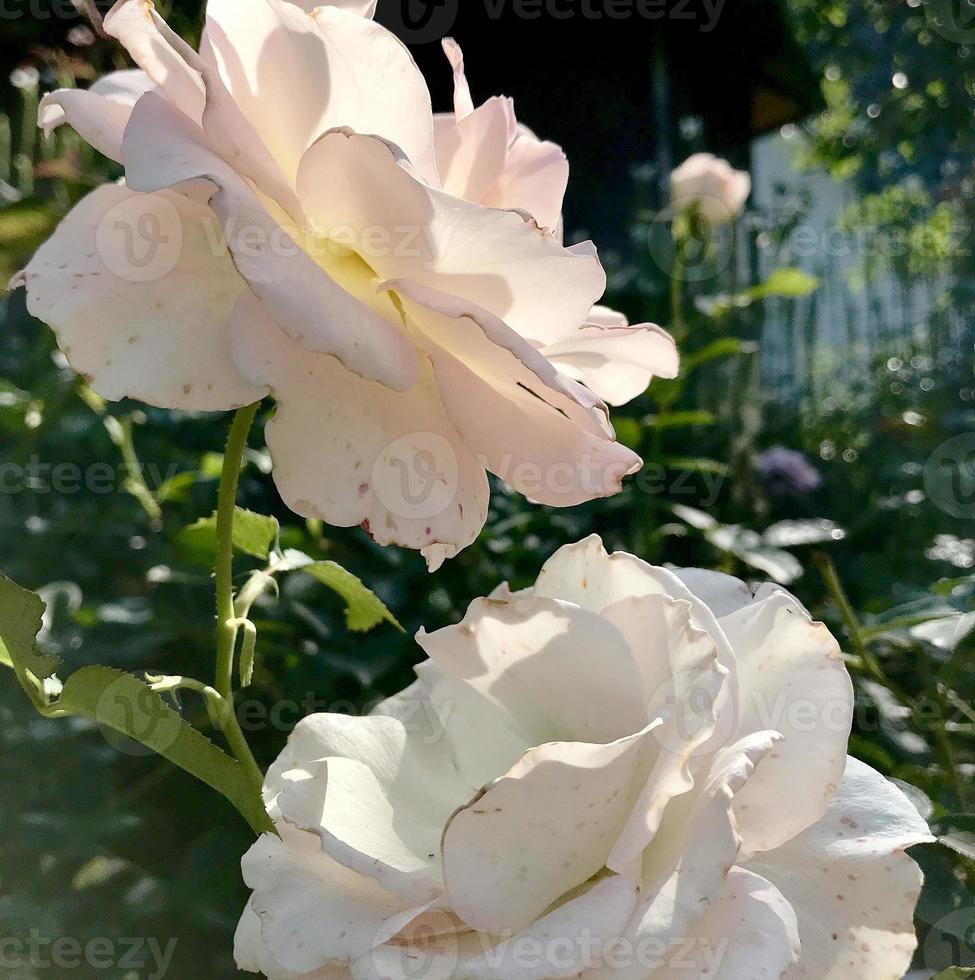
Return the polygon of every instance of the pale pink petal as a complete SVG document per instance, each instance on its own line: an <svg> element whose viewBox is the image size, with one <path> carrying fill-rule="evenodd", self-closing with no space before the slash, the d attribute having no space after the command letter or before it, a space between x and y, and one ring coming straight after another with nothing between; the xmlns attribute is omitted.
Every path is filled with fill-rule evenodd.
<svg viewBox="0 0 975 980"><path fill-rule="evenodd" d="M732 800L774 743L771 736L743 741L719 754L709 772L702 775L694 791L677 798L667 807L666 816L643 860L641 899L622 937L619 956L608 960L602 967L583 973L585 980L645 980L662 963L643 960L635 951L658 955L671 949L674 943L695 935L695 923L719 898L738 855L739 840L732 811Z"/></svg>
<svg viewBox="0 0 975 980"><path fill-rule="evenodd" d="M390 920L409 907L400 896L386 891L372 879L349 870L322 852L317 836L284 824L279 826L280 837L264 833L241 860L244 880L254 893L248 908L258 919L259 936L239 934L237 957L252 967L271 962L283 970L303 974L357 958L379 943ZM258 938L263 941L267 953L262 956Z"/></svg>
<svg viewBox="0 0 975 980"><path fill-rule="evenodd" d="M464 68L464 59L461 47L453 38L447 37L442 40L442 47L453 69L454 85L454 104L455 116L457 120L463 119L474 111L474 105Z"/></svg>
<svg viewBox="0 0 975 980"><path fill-rule="evenodd" d="M210 0L207 9L207 41L229 92L288 177L293 179L303 154L321 134L332 128L347 126L366 133L377 133L399 145L425 180L437 184L436 162L434 158L432 113L427 87L409 52L395 36L370 19L334 6L317 7L311 14L284 0Z"/></svg>
<svg viewBox="0 0 975 980"><path fill-rule="evenodd" d="M200 410L230 409L259 400L268 389L243 381L230 359L225 329L235 302L248 288L227 254L219 247L216 217L208 208L176 193L139 194L121 185L104 185L82 200L41 248L20 277L27 288L28 309L54 328L61 348L76 371L86 376L96 393L113 400L129 396L160 407Z"/></svg>
<svg viewBox="0 0 975 980"><path fill-rule="evenodd" d="M378 0L288 0L311 14L317 7L328 6L371 19L374 16Z"/></svg>
<svg viewBox="0 0 975 980"><path fill-rule="evenodd" d="M449 748L442 739L433 742L408 722L386 715L351 717L335 714L316 714L304 720L289 744L289 755L296 765L291 771L270 773L268 789L276 791L269 808L283 820L315 835L325 852L349 869L376 880L383 888L404 896L407 902L428 902L442 896L439 838L451 814L468 800L471 792L451 766Z"/></svg>
<svg viewBox="0 0 975 980"><path fill-rule="evenodd" d="M297 973L284 969L273 957L261 933L261 920L248 901L237 927L234 939L234 957L238 969L245 972L262 974L270 980L353 980L348 966L326 966L309 973Z"/></svg>
<svg viewBox="0 0 975 980"><path fill-rule="evenodd" d="M606 863L613 870L639 880L642 856L659 828L669 801L693 788L692 764L701 748L715 733L728 671L718 663L717 647L709 633L693 625L691 603L658 594L620 600L605 609L602 616L621 630L640 668L643 679L643 698L649 718L659 717L664 721L654 732L661 752L626 826Z"/></svg>
<svg viewBox="0 0 975 980"><path fill-rule="evenodd" d="M652 973L653 980L685 980L689 977L707 977L714 980L778 980L800 957L799 927L795 912L780 891L771 883L758 875L740 868L733 868L729 874L720 897L670 952L662 957L661 968Z"/></svg>
<svg viewBox="0 0 975 980"><path fill-rule="evenodd" d="M605 951L613 949L615 941L622 933L637 903L637 892L633 883L618 876L610 876L572 892L569 898L526 928L478 956L465 956L458 965L460 974L471 980L572 980L585 970L601 962ZM543 950L542 956L533 957L530 952L535 949Z"/></svg>
<svg viewBox="0 0 975 980"><path fill-rule="evenodd" d="M384 284L398 293L409 322L417 327L417 340L431 359L447 412L455 427L488 470L531 499L552 506L568 506L618 492L624 477L640 468L639 456L615 441L603 406L584 388L558 374L550 364L495 317L462 300L433 294L411 283L397 282ZM422 300L423 307L408 300Z"/></svg>
<svg viewBox="0 0 975 980"><path fill-rule="evenodd" d="M650 564L626 552L607 553L600 537L594 533L583 540L562 547L545 562L536 581L535 589L541 595L564 599L599 613L618 600L654 594L685 600L692 605L692 623L710 634L718 650L719 662L727 668L734 665L734 653L714 614L705 603L695 596L673 571Z"/></svg>
<svg viewBox="0 0 975 980"><path fill-rule="evenodd" d="M72 89L60 89L45 95L38 108L38 123L47 137L59 125L68 123L89 143L100 152L117 162L121 162L121 147L123 134L134 104L146 92L154 88L154 84L147 74L140 70L125 70L109 74L101 78L86 90Z"/></svg>
<svg viewBox="0 0 975 980"><path fill-rule="evenodd" d="M700 599L705 602L717 617L723 617L749 604L753 599L753 592L749 585L734 576L709 570L696 568L680 568L674 570L674 574Z"/></svg>
<svg viewBox="0 0 975 980"><path fill-rule="evenodd" d="M720 619L721 625L735 649L738 667L739 692L739 735L762 730L774 730L786 737L737 798L736 811L746 852L773 850L821 818L842 779L853 710L853 689L837 642L823 624L813 622L799 604L782 590Z"/></svg>
<svg viewBox="0 0 975 980"><path fill-rule="evenodd" d="M305 155L298 176L298 194L313 225L326 229L350 229L362 257L382 279L409 280L476 304L502 320L524 338L546 343L560 338L574 325L582 322L605 287L605 275L591 246L568 250L517 215L462 201L422 184L396 159L395 150L378 138L334 131L321 138ZM370 234L378 229L386 234L370 247Z"/></svg>
<svg viewBox="0 0 975 980"><path fill-rule="evenodd" d="M493 97L459 121L452 116L446 117L450 125L444 123L444 117L439 117L435 123L437 160L443 189L446 193L469 201L487 203L483 199L498 179L505 167L508 154L508 116L503 99Z"/></svg>
<svg viewBox="0 0 975 980"><path fill-rule="evenodd" d="M892 784L862 762L849 759L843 781L824 818L795 839L747 864L776 885L797 911L802 948L801 960L783 979L847 980L852 977L870 980L901 977L909 967L916 944L913 915L923 879L919 868L903 849L933 840L912 803Z"/></svg>
<svg viewBox="0 0 975 980"><path fill-rule="evenodd" d="M199 123L203 113L205 99L203 86L199 72L194 66L198 60L195 54L184 41L171 31L156 11L151 0L119 0L105 18L103 26L106 33L120 41L136 63L162 91L169 100L192 120Z"/></svg>
<svg viewBox="0 0 975 980"><path fill-rule="evenodd" d="M610 741L644 728L647 714L639 665L619 631L603 618L567 603L542 598L513 596L509 599L478 599L471 604L463 621L429 634L421 629L416 641L440 668L462 679L505 713L511 729L531 745L562 739L587 742Z"/></svg>
<svg viewBox="0 0 975 980"><path fill-rule="evenodd" d="M38 124L48 137L55 128L65 123L71 125L83 139L99 152L117 162L121 162L121 149L123 134L131 113L131 108L103 97L89 90L71 89L60 89L45 95L38 107Z"/></svg>
<svg viewBox="0 0 975 980"><path fill-rule="evenodd" d="M604 868L609 850L625 825L657 750L652 732L646 730L609 744L600 745L563 741L549 743L530 750L512 769L453 816L446 828L443 840L444 879L452 909L472 927L490 932L527 927L563 894L580 885Z"/></svg>
<svg viewBox="0 0 975 980"><path fill-rule="evenodd" d="M408 721L435 739L440 732L447 739L457 771L473 792L490 782L513 765L530 747L528 741L517 733L517 726L511 723L507 712L463 679L442 668L430 659L415 668L427 698L422 704L430 708L411 706Z"/></svg>
<svg viewBox="0 0 975 980"><path fill-rule="evenodd" d="M320 518L339 526L363 525L377 542L421 549L433 568L471 543L485 523L489 491L485 473L448 420L428 368L423 369L414 387L401 393L358 377L329 355L312 353L294 344L277 326L251 302L232 325L231 342L236 362L247 378L270 387L278 403L277 413L267 426L266 437L274 463L274 480L289 507L303 516Z"/></svg>
<svg viewBox="0 0 975 980"><path fill-rule="evenodd" d="M129 184L146 191L202 180L209 183L208 200L221 221L226 242L238 269L274 318L292 339L309 351L334 354L345 366L367 379L376 380L396 390L405 390L415 382L418 369L416 351L405 334L396 311L366 286L364 292L372 305L368 305L334 280L271 215L244 179L210 149L203 131L151 92L135 106L122 149Z"/></svg>
<svg viewBox="0 0 975 980"><path fill-rule="evenodd" d="M552 231L560 226L563 202L569 178L569 165L563 150L554 143L540 140L521 126L516 139L510 146L504 168L494 183L482 197L482 203L490 207L520 210L530 214L541 228Z"/></svg>
<svg viewBox="0 0 975 980"><path fill-rule="evenodd" d="M613 406L622 405L643 393L654 377L675 378L679 370L679 356L675 342L669 333L654 324L608 327L589 321L574 333L555 343L542 348L541 352L563 373L584 383Z"/></svg>

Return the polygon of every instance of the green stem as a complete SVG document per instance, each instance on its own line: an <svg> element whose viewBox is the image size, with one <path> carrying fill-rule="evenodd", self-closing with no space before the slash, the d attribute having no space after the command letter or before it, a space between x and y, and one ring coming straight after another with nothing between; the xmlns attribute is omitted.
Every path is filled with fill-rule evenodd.
<svg viewBox="0 0 975 980"><path fill-rule="evenodd" d="M838 607L845 623L855 650L866 672L878 683L894 694L901 702L915 714L918 708L917 700L902 689L887 674L880 662L869 649L864 636L864 632L843 588L834 564L827 554L817 553L814 559L828 591ZM951 786L963 809L968 805L967 792L960 777L952 745L943 725L935 723L932 727L935 754L946 779ZM938 705L943 717L947 717L948 702L928 661L922 657L918 661L932 696Z"/></svg>
<svg viewBox="0 0 975 980"><path fill-rule="evenodd" d="M683 240L675 235L675 245L674 260L670 275L671 332L677 341L681 341L684 337L683 308L684 296L684 281L685 269Z"/></svg>
<svg viewBox="0 0 975 980"><path fill-rule="evenodd" d="M233 685L234 657L238 627L235 613L232 575L233 549L233 527L240 471L248 435L259 407L259 402L236 411L230 430L223 461L218 497L216 525L217 547L215 570L217 626L217 642L215 680L215 689L226 706L217 719L231 749L240 762L255 775L260 784L263 778L246 742L233 709Z"/></svg>
<svg viewBox="0 0 975 980"><path fill-rule="evenodd" d="M878 678L886 676L868 648L864 640L862 628L842 585L832 559L823 552L814 554L813 559L819 571L827 591L836 604L849 634L854 650L872 675ZM889 687L889 681L883 680L884 685Z"/></svg>
<svg viewBox="0 0 975 980"><path fill-rule="evenodd" d="M145 480L135 447L132 432L131 419L120 420L117 430L109 429L109 433L120 450L127 473L126 490L138 500L152 522L159 521L162 515L161 507ZM106 425L108 420L112 416L106 416Z"/></svg>

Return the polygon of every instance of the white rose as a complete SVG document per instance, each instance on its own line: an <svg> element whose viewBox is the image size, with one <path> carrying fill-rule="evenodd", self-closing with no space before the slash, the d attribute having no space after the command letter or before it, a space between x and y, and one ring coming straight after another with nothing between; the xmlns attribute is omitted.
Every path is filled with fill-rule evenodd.
<svg viewBox="0 0 975 980"><path fill-rule="evenodd" d="M540 503L563 507L615 493L641 460L616 440L602 395L614 405L643 391L653 373L673 376L677 368L674 343L659 329L593 321L592 307L605 289L605 275L591 242L565 248L518 207L525 181L538 185L517 161L537 145L524 135L500 143L506 176L487 197L458 182L459 166L444 170L427 85L405 46L371 18L371 0L294 4L278 0L209 0L199 52L171 31L148 0L119 0L104 20L105 31L126 47L140 69L112 74L87 90L58 90L43 98L39 122L47 130L68 122L97 149L125 167L125 183L102 186L80 201L19 277L31 312L52 325L68 361L106 399L130 396L159 407L228 411L272 394L278 408L266 431L278 489L294 512L342 526L362 525L377 541L420 549L433 568L471 542L483 526L490 494L486 470Z"/></svg>
<svg viewBox="0 0 975 980"><path fill-rule="evenodd" d="M694 209L713 226L729 223L740 214L751 191L751 178L747 172L735 170L728 162L708 153L698 153L691 156L671 173L671 195L672 205L679 210Z"/></svg>
<svg viewBox="0 0 975 980"><path fill-rule="evenodd" d="M417 668L418 682L365 718L320 713L303 720L268 775L265 798L282 837L263 836L242 861L252 896L238 930L238 965L271 977L455 980L641 980L785 978L789 980L891 980L907 970L915 944L911 918L922 875L903 849L931 838L913 805L879 773L845 755L854 695L836 641L790 594L769 585L754 593L736 578L694 569L671 572L622 553L609 556L596 536L562 549L545 565L533 589L475 600L462 623L417 638L429 658Z"/></svg>
<svg viewBox="0 0 975 980"><path fill-rule="evenodd" d="M460 198L492 207L510 209L528 215L547 234L561 239L561 216L569 175L569 164L560 146L539 138L516 118L513 99L495 96L475 108L465 72L463 52L457 42L447 37L442 44L454 74L454 112L434 116L436 157L444 189ZM658 325L650 323L631 325L623 314L596 304L581 325L544 344L539 350L560 372L586 385L612 406L623 405L644 392L653 377L672 378L678 375L679 359L674 339Z"/></svg>

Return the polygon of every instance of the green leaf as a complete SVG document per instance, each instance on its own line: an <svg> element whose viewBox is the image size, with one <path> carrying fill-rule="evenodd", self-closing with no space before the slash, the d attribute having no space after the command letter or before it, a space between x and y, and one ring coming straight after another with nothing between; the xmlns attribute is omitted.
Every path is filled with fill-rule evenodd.
<svg viewBox="0 0 975 980"><path fill-rule="evenodd" d="M238 551L266 561L279 533L279 524L275 518L258 514L237 506L234 517L233 546ZM179 531L176 537L177 544L188 550L210 559L216 555L216 513L200 519Z"/></svg>
<svg viewBox="0 0 975 980"><path fill-rule="evenodd" d="M699 426L708 426L714 424L716 419L712 412L704 410L689 410L649 416L644 420L647 425L659 429Z"/></svg>
<svg viewBox="0 0 975 980"><path fill-rule="evenodd" d="M934 831L940 843L967 858L975 860L975 817L967 814L953 814L945 817L937 822Z"/></svg>
<svg viewBox="0 0 975 980"><path fill-rule="evenodd" d="M42 599L34 593L22 589L4 576L0 575L0 662L14 670L21 684L35 705L44 705L40 682L52 677L57 669L59 662L57 658L43 653L36 648L36 637L41 629L45 605Z"/></svg>
<svg viewBox="0 0 975 980"><path fill-rule="evenodd" d="M711 473L726 476L730 470L727 465L715 460L704 458L666 457L659 461L671 469L690 472Z"/></svg>
<svg viewBox="0 0 975 980"><path fill-rule="evenodd" d="M821 282L818 278L798 268L790 267L773 270L764 282L745 291L751 300L773 297L799 298L807 295L814 291L820 286Z"/></svg>
<svg viewBox="0 0 975 980"><path fill-rule="evenodd" d="M47 697L40 682L53 676L59 661L38 651L35 639L41 627L44 603L36 594L26 591L4 576L0 576L0 644L5 648L3 662L10 665L40 714L50 718L78 716L94 720L101 728L133 740L158 753L224 795L240 811L256 834L275 830L266 813L259 790L242 766L189 724L156 692L135 676L116 669L93 666L79 669L67 679L59 695Z"/></svg>
<svg viewBox="0 0 975 980"><path fill-rule="evenodd" d="M952 967L937 974L931 980L964 980L975 977L975 968L965 967Z"/></svg>
<svg viewBox="0 0 975 980"><path fill-rule="evenodd" d="M193 471L183 471L163 481L159 486L155 494L157 501L161 503L168 502L184 502L190 499L192 489L197 479L197 473Z"/></svg>
<svg viewBox="0 0 975 980"><path fill-rule="evenodd" d="M314 561L300 553L289 552L287 556L291 568L309 575L339 594L346 604L346 619L348 628L356 633L369 631L385 620L402 632L403 628L383 602L354 575L333 561Z"/></svg>
<svg viewBox="0 0 975 980"><path fill-rule="evenodd" d="M757 345L745 343L737 337L725 337L714 340L697 351L682 355L681 368L684 374L688 373L693 369L713 360L736 355L740 353L754 353L757 349Z"/></svg>

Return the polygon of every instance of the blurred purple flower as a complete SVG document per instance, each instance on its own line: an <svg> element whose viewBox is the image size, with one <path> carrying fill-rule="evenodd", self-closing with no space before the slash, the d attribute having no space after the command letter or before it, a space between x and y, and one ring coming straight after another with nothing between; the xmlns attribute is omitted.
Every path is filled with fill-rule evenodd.
<svg viewBox="0 0 975 980"><path fill-rule="evenodd" d="M771 493L778 494L802 494L814 491L822 484L822 476L803 453L781 446L774 446L762 453L757 462L757 470Z"/></svg>

